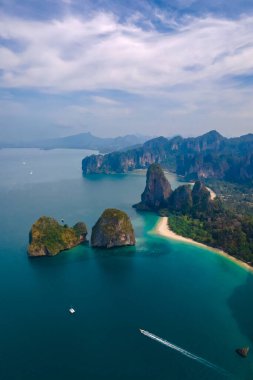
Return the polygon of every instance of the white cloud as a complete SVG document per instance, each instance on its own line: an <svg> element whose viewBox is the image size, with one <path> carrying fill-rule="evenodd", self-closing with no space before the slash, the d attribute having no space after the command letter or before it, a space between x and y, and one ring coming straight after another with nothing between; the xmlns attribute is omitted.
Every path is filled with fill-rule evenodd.
<svg viewBox="0 0 253 380"><path fill-rule="evenodd" d="M122 24L111 14L100 13L87 20L73 17L67 17L62 20L54 20L45 22L24 20L1 15L0 36L8 40L18 42L22 47L21 51L16 52L5 47L0 50L3 74L0 83L2 87L29 87L57 92L66 91L113 89L136 92L144 94L148 91L163 89L169 90L174 85L211 81L218 81L226 75L238 75L253 72L253 17L244 16L236 20L217 19L213 17L197 18L192 18L177 26L173 33L160 33L155 30L143 30L132 22Z"/></svg>
<svg viewBox="0 0 253 380"><path fill-rule="evenodd" d="M68 106L52 115L52 120L60 124L83 126L88 122L93 125L102 125L106 122L121 126L125 123L127 132L131 121L131 125L156 126L157 132L161 124L165 130L166 123L173 123L176 131L189 122L193 125L198 118L212 128L221 125L225 119L231 120L234 116L238 124L241 114L241 120L247 120L247 129L252 115L252 91L246 86L235 84L232 77L253 74L253 16L242 15L239 19L230 20L207 16L200 18L187 17L181 20L174 20L173 15L157 12L156 16L165 26L164 32L158 32L148 19L146 25L139 14L122 24L113 14L100 12L86 19L70 15L58 20L45 21L25 20L0 13L0 38L5 39L5 44L0 49L0 86L8 90L12 88L24 89L31 88L36 91L60 94L68 92L91 92L90 99L86 96L86 102L80 101ZM136 98L136 104L128 103L127 99L120 101L112 95L100 96L109 93L105 90L117 90L141 95ZM24 112L14 105L18 114ZM172 31L166 32L167 27ZM218 123L211 126L211 122ZM4 111L3 105L0 112Z"/></svg>
<svg viewBox="0 0 253 380"><path fill-rule="evenodd" d="M120 106L121 104L120 102L106 97L98 96L92 96L93 101L96 103L107 106Z"/></svg>

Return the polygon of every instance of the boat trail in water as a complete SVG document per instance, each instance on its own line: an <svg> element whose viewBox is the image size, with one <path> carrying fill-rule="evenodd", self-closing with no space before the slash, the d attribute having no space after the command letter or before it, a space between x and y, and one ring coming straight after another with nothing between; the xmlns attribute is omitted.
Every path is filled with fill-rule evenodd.
<svg viewBox="0 0 253 380"><path fill-rule="evenodd" d="M225 376L228 376L229 374L228 372L214 364L182 348L171 343L166 340L159 337L147 331L140 329L140 332L150 338L168 347L177 351L193 360L195 360L204 365L217 371Z"/></svg>

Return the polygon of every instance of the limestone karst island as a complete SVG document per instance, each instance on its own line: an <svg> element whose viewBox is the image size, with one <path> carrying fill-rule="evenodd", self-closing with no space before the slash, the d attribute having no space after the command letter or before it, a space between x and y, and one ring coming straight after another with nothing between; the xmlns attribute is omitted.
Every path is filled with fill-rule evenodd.
<svg viewBox="0 0 253 380"><path fill-rule="evenodd" d="M86 238L88 232L85 223L81 222L76 223L72 228L65 225L60 225L54 218L42 216L33 224L29 234L29 239L28 254L30 257L49 256L54 256L62 251L70 249L78 245L89 242ZM126 213L117 209L106 209L102 214L92 229L91 240L91 247L109 248L135 245L135 236L133 227L130 219Z"/></svg>
<svg viewBox="0 0 253 380"><path fill-rule="evenodd" d="M102 214L92 229L91 239L91 243L92 247L109 248L116 247L131 246L135 245L135 236L133 227L129 217L126 213L120 210L116 209L106 209Z"/></svg>
<svg viewBox="0 0 253 380"><path fill-rule="evenodd" d="M28 254L30 257L47 256L53 256L64 250L70 249L76 246L85 242L87 234L87 229L85 223L81 222L77 223L71 228L66 225L62 226L54 219L50 217L42 216L33 224L29 234L29 239Z"/></svg>

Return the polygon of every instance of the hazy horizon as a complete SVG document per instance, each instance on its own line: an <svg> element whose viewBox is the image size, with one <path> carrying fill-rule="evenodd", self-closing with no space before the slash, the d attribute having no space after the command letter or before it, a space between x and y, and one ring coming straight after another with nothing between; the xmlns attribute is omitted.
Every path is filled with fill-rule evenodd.
<svg viewBox="0 0 253 380"><path fill-rule="evenodd" d="M104 1L59 0L33 1L2 0L0 9L0 141L23 141L67 136L88 132L100 137L113 137L134 134L149 136L197 136L214 129L226 137L238 136L252 132L253 102L253 2L248 0L234 0L232 5L216 0L211 3L206 0L149 0L129 1L127 6L118 0Z"/></svg>

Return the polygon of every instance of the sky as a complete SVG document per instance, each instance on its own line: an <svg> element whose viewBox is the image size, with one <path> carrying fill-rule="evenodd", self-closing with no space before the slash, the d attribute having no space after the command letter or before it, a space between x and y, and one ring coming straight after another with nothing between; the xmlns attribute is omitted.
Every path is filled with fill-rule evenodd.
<svg viewBox="0 0 253 380"><path fill-rule="evenodd" d="M21 141L71 135L88 131L97 136L108 137L130 134L175 136L179 134L183 136L197 136L215 128L226 137L236 136L253 132L253 0L247 0L94 0L0 0L0 141Z"/></svg>

